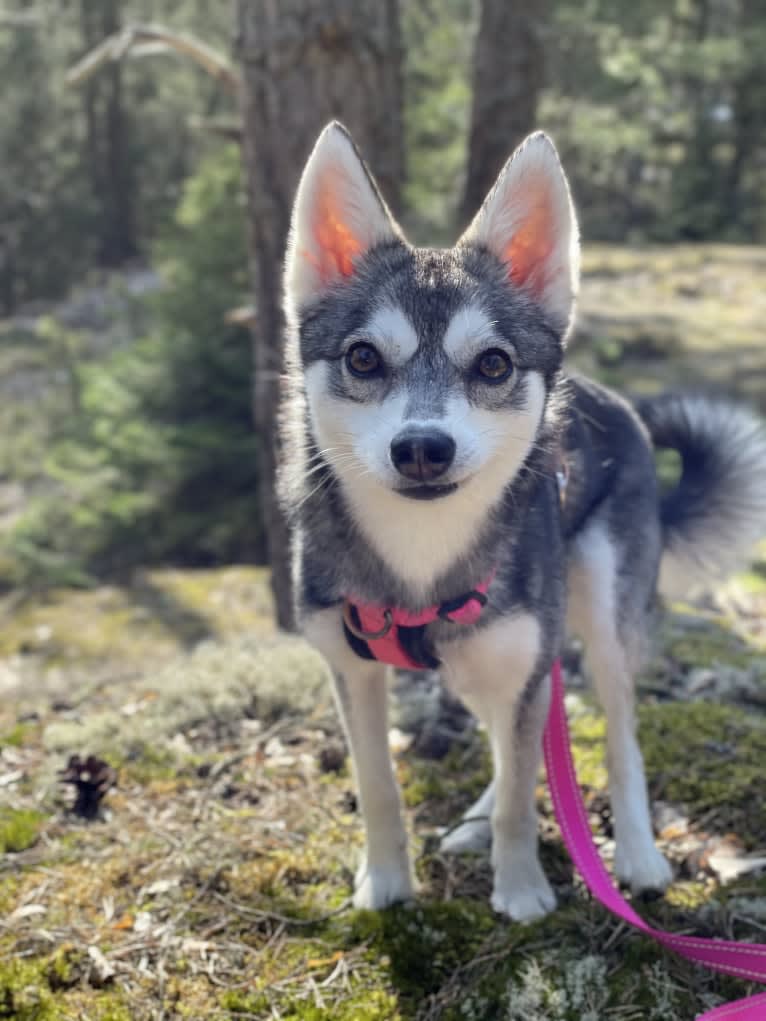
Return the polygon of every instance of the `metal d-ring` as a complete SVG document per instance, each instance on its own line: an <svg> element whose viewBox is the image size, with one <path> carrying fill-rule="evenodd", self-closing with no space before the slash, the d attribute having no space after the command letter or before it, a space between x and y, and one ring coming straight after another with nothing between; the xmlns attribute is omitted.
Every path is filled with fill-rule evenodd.
<svg viewBox="0 0 766 1021"><path fill-rule="evenodd" d="M366 632L357 627L354 623L351 616L351 605L348 600L344 601L342 613L344 622L349 631L356 637L364 641L377 640L384 638L389 632L393 625L393 617L391 609L384 609L384 625L380 630L373 632Z"/></svg>

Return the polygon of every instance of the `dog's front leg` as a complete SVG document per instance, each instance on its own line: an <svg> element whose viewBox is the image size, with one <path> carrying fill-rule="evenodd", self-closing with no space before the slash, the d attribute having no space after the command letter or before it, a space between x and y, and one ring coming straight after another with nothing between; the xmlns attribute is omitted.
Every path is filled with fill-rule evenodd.
<svg viewBox="0 0 766 1021"><path fill-rule="evenodd" d="M381 909L394 902L409 899L414 891L407 847L407 838L402 817L399 792L394 775L388 746L386 666L377 662L361 659L350 649L343 635L339 609L330 609L313 614L304 623L305 636L325 657L332 668L336 701L351 752L366 836L366 854L356 876L354 903L359 908Z"/></svg>
<svg viewBox="0 0 766 1021"><path fill-rule="evenodd" d="M536 779L542 751L542 737L550 694L548 675L539 671L540 628L536 619L528 613L500 619L469 637L444 646L445 680L487 727L494 767L494 783L482 798L487 807L492 806L492 862L494 874L492 905L495 910L520 921L529 921L542 916L555 907L555 896L542 870L537 854L537 818L535 800Z"/></svg>

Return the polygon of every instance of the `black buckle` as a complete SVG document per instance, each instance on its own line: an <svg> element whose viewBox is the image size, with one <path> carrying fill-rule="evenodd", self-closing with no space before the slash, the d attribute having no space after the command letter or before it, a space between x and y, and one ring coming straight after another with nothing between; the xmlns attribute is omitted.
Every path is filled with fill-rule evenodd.
<svg viewBox="0 0 766 1021"><path fill-rule="evenodd" d="M483 610L489 600L486 594L473 589L468 594L443 602L437 610L437 614L440 619L451 623L455 623L448 615L461 609L469 602L474 600L478 602Z"/></svg>

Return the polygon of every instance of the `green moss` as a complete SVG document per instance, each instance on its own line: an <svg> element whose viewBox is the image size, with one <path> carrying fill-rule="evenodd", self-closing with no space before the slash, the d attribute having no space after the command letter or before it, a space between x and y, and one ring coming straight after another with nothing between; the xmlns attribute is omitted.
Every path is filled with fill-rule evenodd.
<svg viewBox="0 0 766 1021"><path fill-rule="evenodd" d="M49 959L45 972L48 984L52 990L67 989L78 984L87 970L87 957L82 951L69 944L64 944L56 949Z"/></svg>
<svg viewBox="0 0 766 1021"><path fill-rule="evenodd" d="M334 998L331 1004L319 1005L311 1000L294 998L280 999L278 1016L284 1021L401 1021L402 1016L398 1008L396 996L385 990L365 987L339 998ZM244 996L237 992L226 992L221 999L221 1006L232 1013L232 1018L242 1015L268 1017L273 1016L270 1006L271 1000L267 994Z"/></svg>
<svg viewBox="0 0 766 1021"><path fill-rule="evenodd" d="M763 765L766 760L766 720L733 707L701 702L643 706L639 711L639 739L643 751L653 796L684 804L693 819L704 814L709 824L719 832L733 831L750 847L761 846L766 839L766 807L763 802Z"/></svg>
<svg viewBox="0 0 766 1021"><path fill-rule="evenodd" d="M0 963L0 1018L14 1019L14 1021L57 1021L63 1017L55 1007L53 998L42 975L39 963L13 959Z"/></svg>
<svg viewBox="0 0 766 1021"><path fill-rule="evenodd" d="M0 736L0 747L5 746L21 747L27 738L35 729L30 723L17 723L10 731Z"/></svg>
<svg viewBox="0 0 766 1021"><path fill-rule="evenodd" d="M0 873L0 917L4 917L12 911L16 904L17 893L19 886L19 878L15 875L7 873Z"/></svg>
<svg viewBox="0 0 766 1021"><path fill-rule="evenodd" d="M45 816L32 810L0 808L0 853L22 851L36 843Z"/></svg>
<svg viewBox="0 0 766 1021"><path fill-rule="evenodd" d="M584 786L599 790L606 788L607 780L605 761L606 720L604 715L596 711L583 702L579 712L572 715L570 722L574 757L579 783Z"/></svg>
<svg viewBox="0 0 766 1021"><path fill-rule="evenodd" d="M167 748L157 747L142 743L136 742L128 752L127 756L121 768L127 778L145 785L158 781L176 780L178 774L178 765L175 755Z"/></svg>
<svg viewBox="0 0 766 1021"><path fill-rule="evenodd" d="M455 900L447 902L419 902L414 906L397 906L383 912L356 911L345 933L346 945L366 944L371 961L379 963L384 962L393 984L401 994L403 1007L417 1002L424 996L436 991L477 949L493 927L493 916L489 905L465 900Z"/></svg>
<svg viewBox="0 0 766 1021"><path fill-rule="evenodd" d="M443 798L447 792L446 780L444 771L430 763L418 762L399 769L399 778L402 786L403 798L405 805L410 808L416 807L429 800Z"/></svg>
<svg viewBox="0 0 766 1021"><path fill-rule="evenodd" d="M117 987L107 990L94 990L87 982L89 962L85 954L68 945L58 948L51 956L24 960L0 957L0 1019L8 1018L14 1021L70 1021L73 1017L86 1018L90 1021L132 1021L133 1017L124 1002L122 991Z"/></svg>

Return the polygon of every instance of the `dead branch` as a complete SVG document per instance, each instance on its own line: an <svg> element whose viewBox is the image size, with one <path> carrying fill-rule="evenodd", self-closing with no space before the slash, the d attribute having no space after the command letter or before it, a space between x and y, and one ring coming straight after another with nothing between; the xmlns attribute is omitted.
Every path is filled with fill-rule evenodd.
<svg viewBox="0 0 766 1021"><path fill-rule="evenodd" d="M136 24L128 26L105 39L82 58L67 73L65 80L68 85L78 86L85 82L108 63L130 57L142 57L163 53L175 52L187 57L220 82L231 93L236 95L240 89L241 79L226 57L194 36L177 33L158 24Z"/></svg>

